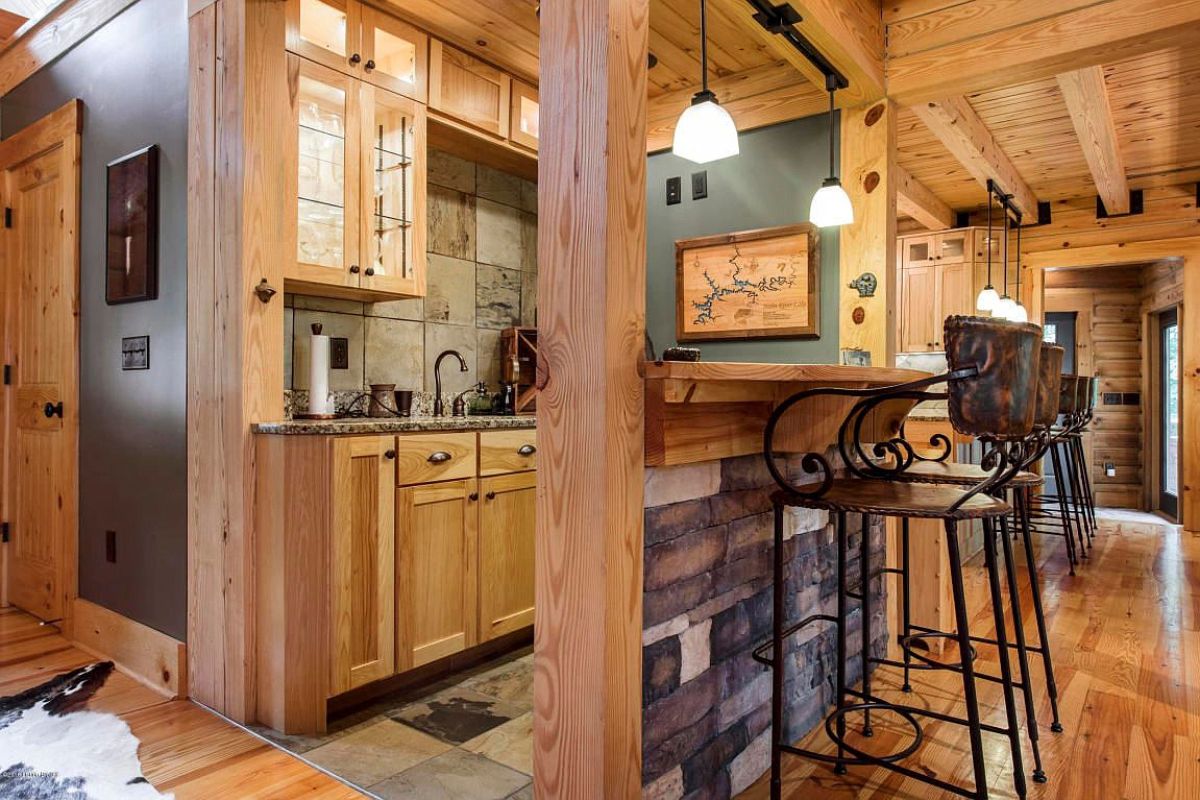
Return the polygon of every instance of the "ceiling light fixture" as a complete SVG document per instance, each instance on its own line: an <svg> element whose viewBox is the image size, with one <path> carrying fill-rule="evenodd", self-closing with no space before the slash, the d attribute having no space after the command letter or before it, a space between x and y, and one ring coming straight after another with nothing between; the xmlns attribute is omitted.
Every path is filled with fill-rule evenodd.
<svg viewBox="0 0 1200 800"><path fill-rule="evenodd" d="M838 78L833 74L826 74L826 89L829 94L829 175L814 196L811 203L809 217L810 222L819 227L828 227L852 224L854 220L853 207L849 197L837 176L834 143L835 93L838 87Z"/></svg>
<svg viewBox="0 0 1200 800"><path fill-rule="evenodd" d="M674 134L672 151L677 156L702 164L739 154L738 137L736 127L728 112L720 106L715 95L708 87L706 0L700 0L701 73L702 77L701 91L695 94L688 108L683 111L677 122Z"/></svg>

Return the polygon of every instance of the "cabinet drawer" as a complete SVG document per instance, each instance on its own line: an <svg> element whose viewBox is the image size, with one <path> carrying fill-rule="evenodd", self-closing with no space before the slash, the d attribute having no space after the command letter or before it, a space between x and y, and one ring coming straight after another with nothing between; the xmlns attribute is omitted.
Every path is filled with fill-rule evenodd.
<svg viewBox="0 0 1200 800"><path fill-rule="evenodd" d="M476 463L475 433L444 433L401 436L397 438L396 455L397 485L404 485L470 478L475 477Z"/></svg>
<svg viewBox="0 0 1200 800"><path fill-rule="evenodd" d="M536 469L536 429L515 430L485 431L480 433L480 476L488 476Z"/></svg>

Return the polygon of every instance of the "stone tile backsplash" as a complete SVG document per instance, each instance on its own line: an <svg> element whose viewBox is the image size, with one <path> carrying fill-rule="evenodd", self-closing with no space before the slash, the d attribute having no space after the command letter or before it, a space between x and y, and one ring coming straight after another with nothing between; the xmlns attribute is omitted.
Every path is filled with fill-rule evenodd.
<svg viewBox="0 0 1200 800"><path fill-rule="evenodd" d="M320 322L326 334L348 339L349 368L331 370L330 388L340 409L373 383L394 383L398 389L411 389L432 401L434 359L443 349L457 349L468 362L465 374L451 358L443 362L443 392L449 396L484 380L494 386L500 379L500 331L506 327L536 324L537 244L537 191L535 183L434 149L429 156L427 297L421 299L366 303L293 294L285 295L285 387L289 390L289 416L293 406L300 410L309 386L308 364L311 323Z"/></svg>

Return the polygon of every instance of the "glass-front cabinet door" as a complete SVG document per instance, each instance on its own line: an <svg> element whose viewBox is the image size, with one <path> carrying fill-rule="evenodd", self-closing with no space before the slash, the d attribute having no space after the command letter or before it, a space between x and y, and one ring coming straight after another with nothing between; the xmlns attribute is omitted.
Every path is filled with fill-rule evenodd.
<svg viewBox="0 0 1200 800"><path fill-rule="evenodd" d="M289 59L296 76L291 100L297 147L296 256L295 278L323 283L358 286L359 280L359 147L356 92L357 82L330 69L291 55Z"/></svg>
<svg viewBox="0 0 1200 800"><path fill-rule="evenodd" d="M428 37L413 26L374 9L362 7L362 26L363 48L362 77L373 84L421 102L427 102Z"/></svg>
<svg viewBox="0 0 1200 800"><path fill-rule="evenodd" d="M363 59L360 42L360 14L363 7L355 0L288 0L287 13L287 48L292 52L324 65L343 72L355 69Z"/></svg>
<svg viewBox="0 0 1200 800"><path fill-rule="evenodd" d="M537 152L539 139L539 104L538 89L514 78L512 85L510 122L511 126L510 138L513 142Z"/></svg>
<svg viewBox="0 0 1200 800"><path fill-rule="evenodd" d="M411 295L423 295L425 291L425 154L426 108L413 100L364 83L362 87L362 182L364 266L361 285L363 289Z"/></svg>

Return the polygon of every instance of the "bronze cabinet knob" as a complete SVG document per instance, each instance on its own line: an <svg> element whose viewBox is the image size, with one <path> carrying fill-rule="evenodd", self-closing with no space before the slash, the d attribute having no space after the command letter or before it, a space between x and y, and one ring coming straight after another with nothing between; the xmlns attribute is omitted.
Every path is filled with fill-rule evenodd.
<svg viewBox="0 0 1200 800"><path fill-rule="evenodd" d="M496 492L494 491L488 491L485 496L487 500L494 500L496 496Z"/></svg>
<svg viewBox="0 0 1200 800"><path fill-rule="evenodd" d="M369 59L364 63L364 67L368 72L374 69L376 65L373 59Z"/></svg>
<svg viewBox="0 0 1200 800"><path fill-rule="evenodd" d="M361 62L361 57L359 53L354 53L349 57L349 62L354 65L356 65Z"/></svg>
<svg viewBox="0 0 1200 800"><path fill-rule="evenodd" d="M389 460L395 459L397 454L394 449L389 449L384 452L384 457Z"/></svg>
<svg viewBox="0 0 1200 800"><path fill-rule="evenodd" d="M360 271L360 267L356 264L354 264L349 266L349 272L352 274L358 274Z"/></svg>
<svg viewBox="0 0 1200 800"><path fill-rule="evenodd" d="M477 501L479 496L477 492L473 492L468 495L470 501Z"/></svg>
<svg viewBox="0 0 1200 800"><path fill-rule="evenodd" d="M375 272L373 267L369 267L364 270L364 274L369 277L374 276Z"/></svg>

